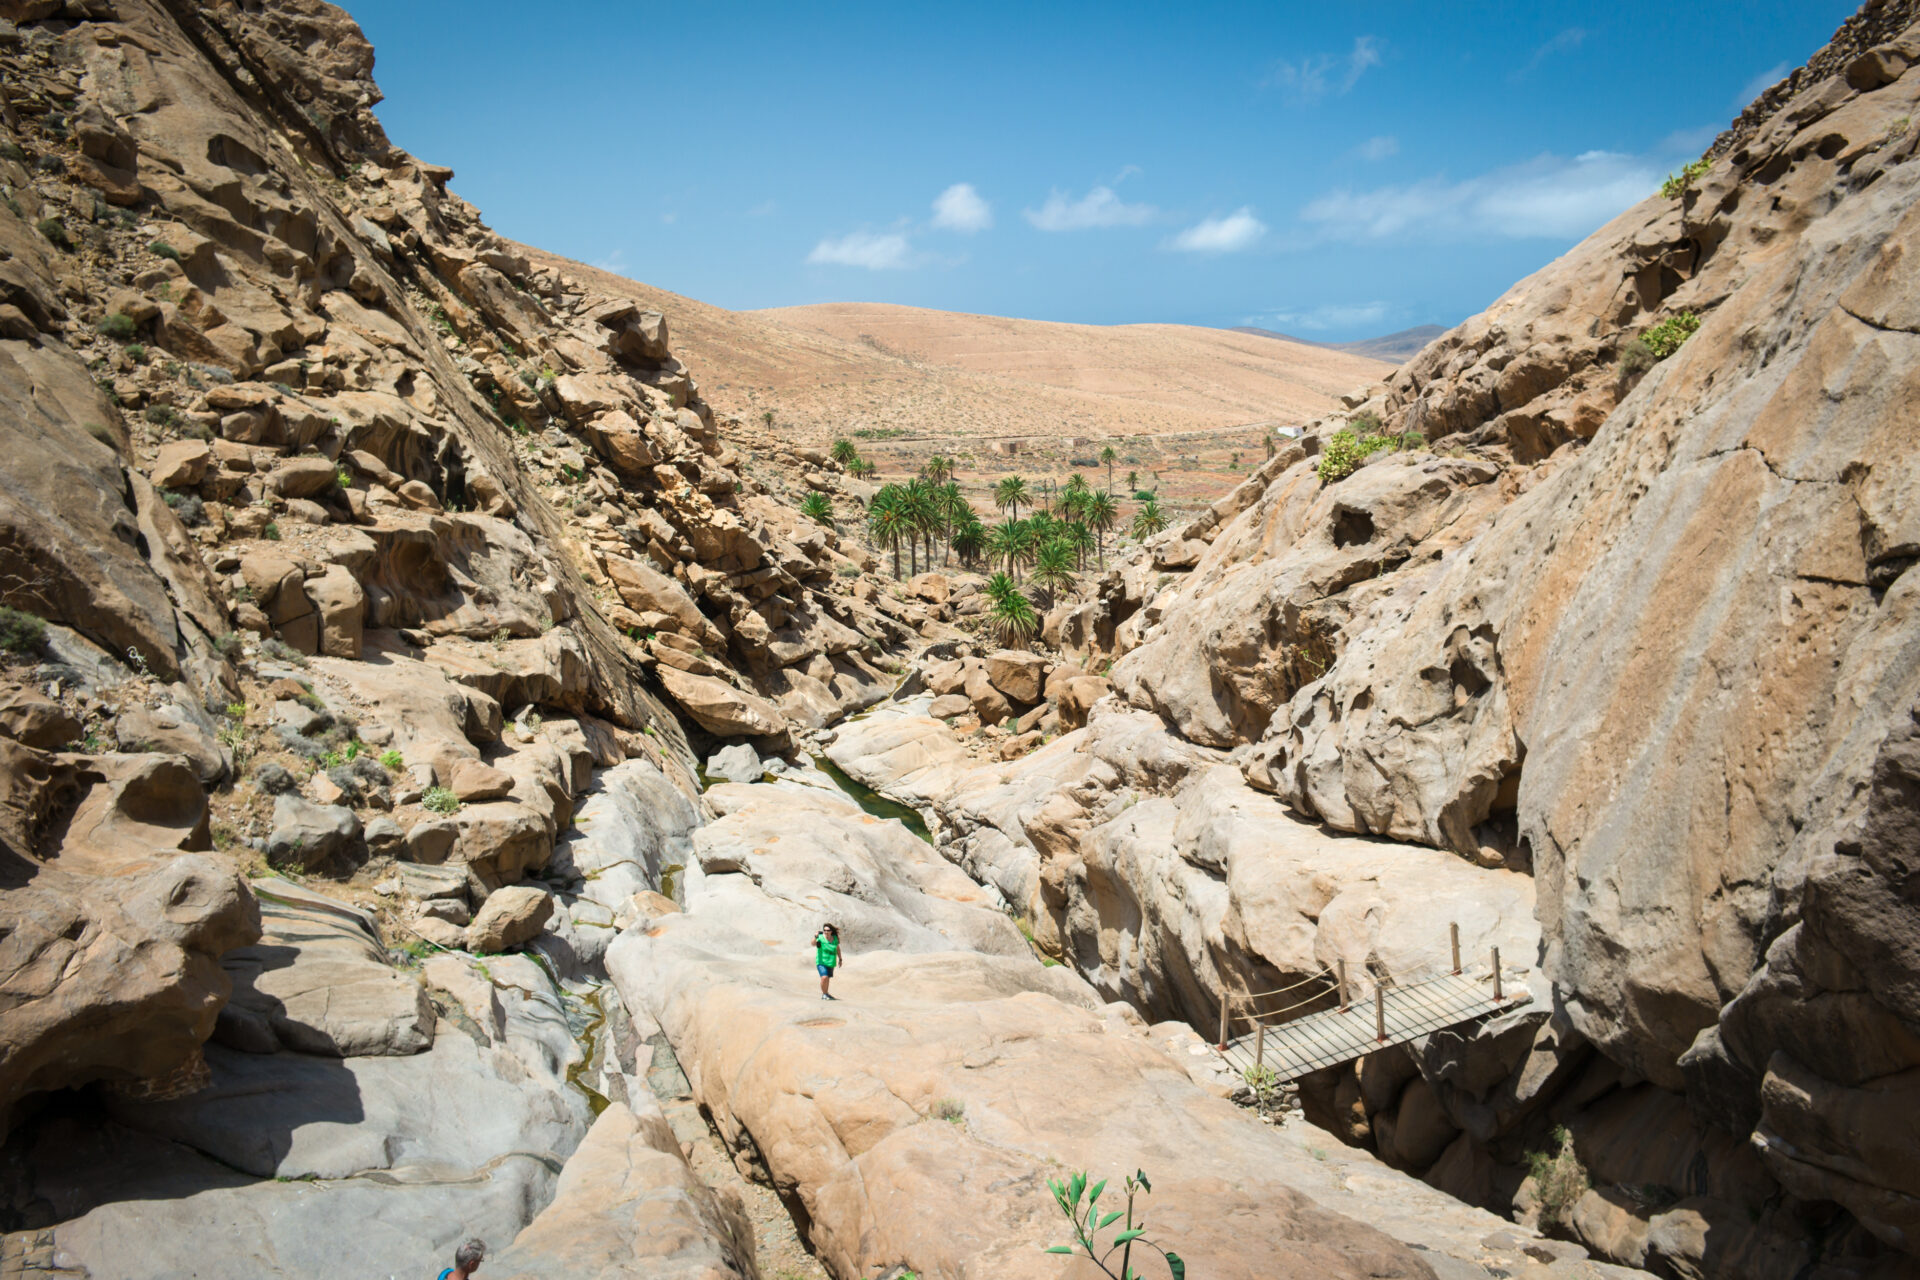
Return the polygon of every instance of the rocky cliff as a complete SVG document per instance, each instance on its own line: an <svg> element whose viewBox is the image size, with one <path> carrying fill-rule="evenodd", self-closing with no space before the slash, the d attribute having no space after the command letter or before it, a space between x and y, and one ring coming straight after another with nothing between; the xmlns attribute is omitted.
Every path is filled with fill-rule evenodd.
<svg viewBox="0 0 1920 1280"><path fill-rule="evenodd" d="M1111 667L1117 697L1164 728L1164 738L1103 751L1120 732L1096 707L1085 782L994 827L1033 871L1010 885L1058 927L1066 954L1145 954L1135 994L1157 982L1197 1021L1224 985L1315 968L1297 941L1256 929L1272 854L1221 857L1224 813L1198 823L1194 778L1225 765L1321 830L1446 852L1462 876L1470 865L1529 875L1551 1034L1483 1060L1430 1045L1418 1070L1470 1147L1408 1161L1473 1199L1510 1203L1479 1151L1516 1166L1548 1114L1567 1121L1596 1187L1569 1220L1591 1247L1676 1274L1775 1275L1838 1256L1899 1271L1916 1244L1914 1165L1872 1134L1906 1132L1920 1010L1900 983L1920 918L1897 846L1912 793L1906 757L1920 675L1913 400L1920 352L1914 309L1920 30L1914 4L1871 3L1720 138L1702 165L1632 208L1308 432L1204 517L1109 576L1096 599L1050 618L1048 636ZM1120 846L1115 798L1172 795L1185 827ZM1408 930L1419 903L1393 901L1399 873L1382 874L1383 936ZM959 788L936 789L935 803L966 829L986 816ZM1684 1149L1630 1158L1617 1134L1637 1125ZM1353 1113L1355 1137L1398 1116L1385 1091ZM1211 865L1222 907L1200 909ZM1665 1128L1683 1097L1692 1127ZM1369 964L1393 967L1377 939Z"/></svg>

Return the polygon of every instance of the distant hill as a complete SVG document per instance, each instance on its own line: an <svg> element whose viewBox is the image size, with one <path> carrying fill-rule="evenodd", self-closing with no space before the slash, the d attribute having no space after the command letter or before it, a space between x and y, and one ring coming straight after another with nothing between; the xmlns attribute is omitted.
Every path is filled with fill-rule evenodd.
<svg viewBox="0 0 1920 1280"><path fill-rule="evenodd" d="M527 247L530 257L615 296L629 297L668 315L675 354L693 370L709 403L722 413L753 421L769 409L799 439L817 442L864 430L919 437L1090 437L1216 431L1262 421L1300 423L1332 410L1342 393L1388 376L1392 364L1316 344L1286 344L1215 328L1166 324L1098 326L981 316L878 304L841 303L757 311L728 311Z"/></svg>
<svg viewBox="0 0 1920 1280"><path fill-rule="evenodd" d="M1373 338L1343 343L1325 343L1251 326L1235 326L1228 331L1255 335L1398 363L1402 363L1416 354L1433 339L1446 331L1444 325L1428 324Z"/></svg>

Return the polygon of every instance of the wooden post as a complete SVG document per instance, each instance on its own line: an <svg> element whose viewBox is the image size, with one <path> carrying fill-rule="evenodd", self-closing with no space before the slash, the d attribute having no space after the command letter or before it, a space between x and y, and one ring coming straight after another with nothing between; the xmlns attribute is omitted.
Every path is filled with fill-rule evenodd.
<svg viewBox="0 0 1920 1280"><path fill-rule="evenodd" d="M1218 1048L1224 1051L1229 1043L1230 1009L1231 996L1223 990L1221 1001Z"/></svg>
<svg viewBox="0 0 1920 1280"><path fill-rule="evenodd" d="M1462 973L1459 925L1454 921L1450 926L1453 967L1452 972L1456 976Z"/></svg>
<svg viewBox="0 0 1920 1280"><path fill-rule="evenodd" d="M1349 1009L1349 990L1347 978L1347 962L1341 958L1337 963L1338 971L1339 1011L1343 1013Z"/></svg>
<svg viewBox="0 0 1920 1280"><path fill-rule="evenodd" d="M1256 1027L1256 1052L1255 1071L1263 1070L1264 1048L1264 1034L1265 1030L1264 1023L1258 1023Z"/></svg>
<svg viewBox="0 0 1920 1280"><path fill-rule="evenodd" d="M1494 990L1493 997L1495 1002L1499 1002L1503 999L1501 965L1499 948L1497 946L1492 949L1492 959Z"/></svg>
<svg viewBox="0 0 1920 1280"><path fill-rule="evenodd" d="M1376 980L1375 989L1376 1019L1376 1035L1379 1042L1383 1043L1387 1040L1384 1016L1384 986Z"/></svg>

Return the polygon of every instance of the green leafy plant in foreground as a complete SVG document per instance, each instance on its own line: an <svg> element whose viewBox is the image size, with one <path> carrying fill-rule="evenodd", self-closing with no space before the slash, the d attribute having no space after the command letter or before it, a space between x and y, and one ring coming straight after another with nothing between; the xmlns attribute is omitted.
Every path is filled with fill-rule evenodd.
<svg viewBox="0 0 1920 1280"><path fill-rule="evenodd" d="M1131 1267L1131 1254L1136 1244L1162 1254L1173 1280L1186 1280L1185 1264L1179 1255L1144 1237L1145 1219L1135 1220L1135 1200L1139 1194L1152 1192L1145 1171L1138 1171L1124 1180L1126 1209L1101 1212L1097 1204L1108 1183L1105 1179L1089 1186L1086 1172L1077 1172L1065 1181L1049 1179L1049 1186L1062 1213L1073 1223L1075 1244L1048 1247L1048 1253L1071 1255L1083 1254L1111 1280L1144 1280L1142 1274ZM1099 1236L1116 1223L1120 1228L1103 1249ZM1118 1272L1108 1265L1117 1251L1119 1257Z"/></svg>
<svg viewBox="0 0 1920 1280"><path fill-rule="evenodd" d="M432 812L444 815L451 815L459 811L461 803L457 795L449 788L438 786L431 786L424 791L421 802L422 806Z"/></svg>
<svg viewBox="0 0 1920 1280"><path fill-rule="evenodd" d="M1655 359L1662 360L1676 352L1700 327L1700 318L1695 312L1681 311L1670 316L1645 330L1640 337Z"/></svg>

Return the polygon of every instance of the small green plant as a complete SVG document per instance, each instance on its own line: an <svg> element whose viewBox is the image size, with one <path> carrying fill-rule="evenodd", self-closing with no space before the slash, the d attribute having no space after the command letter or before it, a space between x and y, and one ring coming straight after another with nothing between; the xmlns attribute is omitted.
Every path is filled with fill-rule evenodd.
<svg viewBox="0 0 1920 1280"><path fill-rule="evenodd" d="M0 649L17 654L34 654L39 652L45 640L45 622L36 615L0 605Z"/></svg>
<svg viewBox="0 0 1920 1280"><path fill-rule="evenodd" d="M335 475L335 481L338 489L345 490L351 488L351 473L343 466L337 469Z"/></svg>
<svg viewBox="0 0 1920 1280"><path fill-rule="evenodd" d="M1243 1078L1253 1094L1256 1109L1263 1112L1270 1110L1279 1101L1281 1080L1277 1071L1272 1068L1261 1065L1247 1068L1243 1073Z"/></svg>
<svg viewBox="0 0 1920 1280"><path fill-rule="evenodd" d="M957 1124L964 1122L965 1108L963 1101L950 1097L939 1099L934 1105L929 1115L934 1119Z"/></svg>
<svg viewBox="0 0 1920 1280"><path fill-rule="evenodd" d="M145 410L144 415L146 421L153 425L163 427L171 426L176 420L176 413L170 406L162 405L154 405Z"/></svg>
<svg viewBox="0 0 1920 1280"><path fill-rule="evenodd" d="M816 492L807 494L800 505L800 513L807 518L819 524L831 527L834 517L831 499L825 494Z"/></svg>
<svg viewBox="0 0 1920 1280"><path fill-rule="evenodd" d="M268 541L281 541L281 532L277 523L270 520L262 530L262 537Z"/></svg>
<svg viewBox="0 0 1920 1280"><path fill-rule="evenodd" d="M56 248L63 252L74 252L75 245L63 221L57 217L49 216L36 222L36 230Z"/></svg>
<svg viewBox="0 0 1920 1280"><path fill-rule="evenodd" d="M225 715L229 718L235 720L243 720L247 712L247 706L243 701L226 704Z"/></svg>
<svg viewBox="0 0 1920 1280"><path fill-rule="evenodd" d="M1048 1179L1059 1209L1073 1224L1075 1244L1051 1246L1045 1252L1070 1256L1083 1255L1112 1280L1144 1280L1130 1265L1130 1257L1135 1244L1160 1252L1174 1280L1185 1280L1185 1264L1179 1255L1144 1237L1146 1223L1143 1216L1136 1222L1135 1203L1137 1195L1151 1192L1150 1182L1142 1170L1125 1179L1126 1209L1099 1212L1097 1204L1108 1182L1104 1179L1089 1188L1086 1172L1076 1172L1066 1180ZM1104 1248L1099 1243L1100 1234L1117 1223L1121 1228ZM1120 1254L1118 1272L1108 1265L1116 1251Z"/></svg>
<svg viewBox="0 0 1920 1280"><path fill-rule="evenodd" d="M124 348L126 355L136 364L144 365L148 357L148 348L142 343L129 343Z"/></svg>
<svg viewBox="0 0 1920 1280"><path fill-rule="evenodd" d="M1683 311L1674 314L1643 331L1639 339L1656 360L1664 360L1678 350L1700 328L1700 319L1695 312Z"/></svg>
<svg viewBox="0 0 1920 1280"><path fill-rule="evenodd" d="M457 813L462 803L451 789L441 786L431 786L424 791L421 801L422 806L432 812L443 815L451 815Z"/></svg>
<svg viewBox="0 0 1920 1280"><path fill-rule="evenodd" d="M1660 194L1665 198L1678 198L1693 187L1697 179L1705 175L1711 169L1711 161L1703 157L1684 166L1678 173L1671 174L1661 183Z"/></svg>
<svg viewBox="0 0 1920 1280"><path fill-rule="evenodd" d="M277 638L270 638L262 643L261 652L270 658L303 668L308 666L306 656Z"/></svg>
<svg viewBox="0 0 1920 1280"><path fill-rule="evenodd" d="M388 749L379 755L378 762L385 768L391 772L396 772L404 767L404 758L401 752L396 749Z"/></svg>
<svg viewBox="0 0 1920 1280"><path fill-rule="evenodd" d="M155 240L149 244L148 249L156 256L176 262L183 262L183 255L177 248L163 241Z"/></svg>
<svg viewBox="0 0 1920 1280"><path fill-rule="evenodd" d="M212 641L214 649L224 657L232 657L240 651L243 642L241 636L236 632L225 632ZM234 704L240 706L244 715L244 704ZM252 592L248 591L247 598L251 597ZM230 707L228 714L232 714Z"/></svg>
<svg viewBox="0 0 1920 1280"><path fill-rule="evenodd" d="M124 343L135 337L138 331L138 324L133 318L120 311L109 314L100 321L98 331L107 338Z"/></svg>
<svg viewBox="0 0 1920 1280"><path fill-rule="evenodd" d="M1526 1153L1529 1175L1535 1184L1542 1222L1565 1222L1574 1205L1591 1185L1588 1174L1578 1158L1570 1132L1563 1126L1556 1126L1549 1135L1549 1148Z"/></svg>

